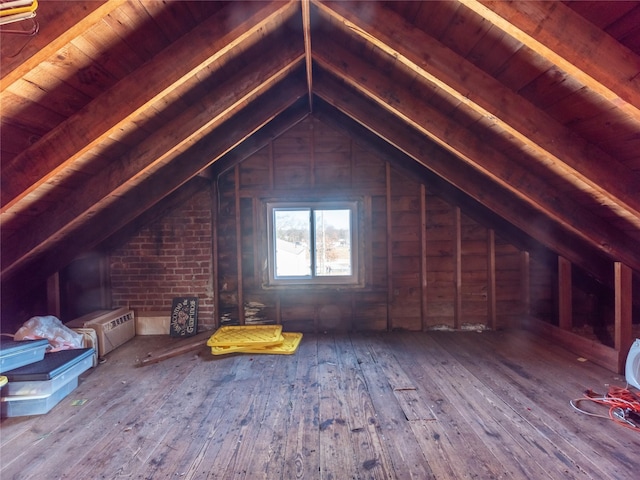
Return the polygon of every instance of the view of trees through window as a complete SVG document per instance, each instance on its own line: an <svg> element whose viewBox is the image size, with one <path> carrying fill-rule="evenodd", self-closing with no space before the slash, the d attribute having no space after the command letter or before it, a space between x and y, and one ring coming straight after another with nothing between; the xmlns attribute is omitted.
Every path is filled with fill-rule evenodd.
<svg viewBox="0 0 640 480"><path fill-rule="evenodd" d="M275 278L290 277L309 277L352 276L351 237L351 209L273 208L273 228L275 239Z"/></svg>

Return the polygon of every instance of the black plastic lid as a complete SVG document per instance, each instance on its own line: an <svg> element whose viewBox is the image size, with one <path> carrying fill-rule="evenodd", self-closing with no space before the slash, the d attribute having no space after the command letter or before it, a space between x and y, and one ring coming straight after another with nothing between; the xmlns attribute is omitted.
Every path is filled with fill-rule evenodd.
<svg viewBox="0 0 640 480"><path fill-rule="evenodd" d="M61 374L73 366L94 353L94 348L82 348L84 349L63 350L55 352L46 353L43 360L8 371L3 374L10 382L31 381L47 381Z"/></svg>

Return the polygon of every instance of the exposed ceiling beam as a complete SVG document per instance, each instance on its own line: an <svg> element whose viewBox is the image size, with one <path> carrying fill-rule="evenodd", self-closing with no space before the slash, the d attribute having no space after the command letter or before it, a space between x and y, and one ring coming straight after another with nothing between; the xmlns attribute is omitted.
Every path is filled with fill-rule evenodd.
<svg viewBox="0 0 640 480"><path fill-rule="evenodd" d="M9 268L4 268L0 274L0 281L4 282L10 279L18 284L32 277L34 283L43 280L69 263L77 254L79 245L88 250L94 247L177 189L228 152L240 144L306 95L306 84L299 76L292 76L281 82L266 94L262 96L248 108L242 110L209 135L203 138L141 183L138 188L129 191L116 202L101 210L97 211L91 220L83 223L70 235L58 238L55 244L50 244L48 249L38 249L20 258ZM306 104L298 115L308 115ZM31 268L37 264L37 269Z"/></svg>
<svg viewBox="0 0 640 480"><path fill-rule="evenodd" d="M183 37L96 99L3 167L1 202L0 212L6 212L49 180L54 178L85 153L118 131L118 127L131 121L146 108L182 85L210 65L226 56L233 56L238 45L256 42L263 38L265 31L273 30L293 16L297 8L297 2L293 0L288 3L268 2L251 3L239 10L232 5L203 23Z"/></svg>
<svg viewBox="0 0 640 480"><path fill-rule="evenodd" d="M537 240L550 249L603 278L610 277L610 266L598 261L597 249L556 222L551 221L537 209L490 179L439 146L430 142L419 132L397 120L393 114L383 111L376 105L360 98L335 79L317 72L315 76L315 94L351 118L462 191L496 214ZM636 255L631 261L640 268L640 255Z"/></svg>
<svg viewBox="0 0 640 480"><path fill-rule="evenodd" d="M397 82L373 70L367 70L361 60L333 43L324 42L315 48L315 60L321 66L344 80L355 90L376 102L381 108L401 119L473 167L505 189L528 203L536 209L593 245L604 253L615 257L630 255L625 251L632 248L632 243L620 232L613 230L611 226L570 198L558 198L557 191L538 178L533 173L506 156L484 140L421 100L420 95L398 88Z"/></svg>
<svg viewBox="0 0 640 480"><path fill-rule="evenodd" d="M390 114L383 113L382 117L376 116L381 125L378 130L384 137L369 129L366 125L374 126L375 122L368 122L364 125L317 97L315 116L340 131L346 131L355 141L404 172L411 178L419 179L424 182L428 190L452 204L459 205L467 215L489 228L495 228L500 236L518 248L533 253L538 259L554 265L557 263L557 253L553 252L533 237L494 212L432 170L430 166L431 159L441 155L445 161L448 155L453 170L458 170L457 165L458 160L423 137L416 131L409 131L403 126L391 121ZM592 274L605 283L613 283L613 273L610 260L601 255L592 247L571 234L552 227L546 230L552 237L555 244L570 244L572 249L566 249L575 264L583 267L588 266ZM510 200L502 202L510 209L512 217L526 212L529 207L523 204L524 211ZM349 102L352 106L349 111L353 112L362 107L360 114L366 114L369 109L376 106ZM472 189L476 179L473 175L465 180L464 169L460 174L460 179ZM395 144L406 145L405 150L423 156L419 159L411 156L397 148ZM541 229L545 228L545 222L540 223L536 222L536 228ZM339 93L331 101L340 105ZM385 138L390 138L393 143L388 142Z"/></svg>
<svg viewBox="0 0 640 480"><path fill-rule="evenodd" d="M355 33L458 101L471 108L498 129L512 136L534 154L537 161L569 181L636 227L640 227L640 176L608 154L586 141L484 72L431 37L404 20L401 16L387 9L379 9L378 15L363 17L351 5L344 2L314 2L322 14L335 20L345 31ZM628 182L620 183L618 178L627 178Z"/></svg>
<svg viewBox="0 0 640 480"><path fill-rule="evenodd" d="M68 236L102 209L115 202L129 191L137 187L148 177L185 151L192 145L282 81L297 66L302 64L304 54L292 43L265 62L262 70L258 71L250 64L235 76L228 79L198 104L185 111L172 122L164 126L132 149L130 153L111 163L101 172L93 176L46 212L20 230L19 240L13 236L1 239L2 269L9 269L24 256L31 256L50 247L60 239Z"/></svg>
<svg viewBox="0 0 640 480"><path fill-rule="evenodd" d="M301 0L303 33L304 41L306 68L310 112L313 112L313 89L312 66L311 35L311 28L310 11L309 0Z"/></svg>
<svg viewBox="0 0 640 480"><path fill-rule="evenodd" d="M586 20L562 2L521 1L511 2L488 0L465 0L461 3L563 70L640 122L640 58L605 32Z"/></svg>
<svg viewBox="0 0 640 480"><path fill-rule="evenodd" d="M2 68L0 84L0 93L35 67L53 55L72 40L88 30L128 0L84 1L76 0L72 2L43 2L38 6L36 21L42 25L46 25L46 28L39 28L38 33L28 40L21 36L2 35ZM13 48L17 53L9 52Z"/></svg>

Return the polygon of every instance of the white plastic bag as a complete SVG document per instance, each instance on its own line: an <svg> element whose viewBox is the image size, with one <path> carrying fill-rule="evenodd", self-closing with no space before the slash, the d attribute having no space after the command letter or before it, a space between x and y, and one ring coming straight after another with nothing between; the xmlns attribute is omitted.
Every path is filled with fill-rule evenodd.
<svg viewBox="0 0 640 480"><path fill-rule="evenodd" d="M67 327L55 316L36 316L26 321L16 333L14 337L16 341L24 340L47 339L52 347L50 351L54 351L70 349L77 349L83 347L83 336Z"/></svg>

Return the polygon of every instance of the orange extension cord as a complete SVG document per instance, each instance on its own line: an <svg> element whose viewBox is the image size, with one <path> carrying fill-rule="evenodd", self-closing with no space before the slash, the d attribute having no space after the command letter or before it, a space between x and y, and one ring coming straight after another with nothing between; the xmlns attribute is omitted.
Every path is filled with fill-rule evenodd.
<svg viewBox="0 0 640 480"><path fill-rule="evenodd" d="M584 397L576 399L570 401L571 406L581 413L591 416L609 419L627 428L640 432L640 395L625 388L610 386L608 393L604 396L596 393L591 390L587 390ZM609 417L592 413L579 408L579 404L586 401L601 404L609 407Z"/></svg>

